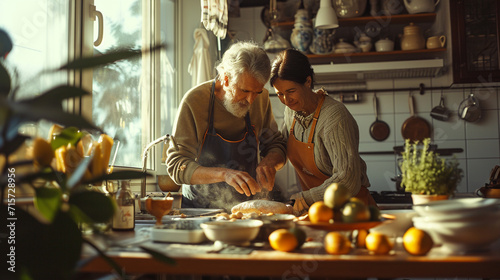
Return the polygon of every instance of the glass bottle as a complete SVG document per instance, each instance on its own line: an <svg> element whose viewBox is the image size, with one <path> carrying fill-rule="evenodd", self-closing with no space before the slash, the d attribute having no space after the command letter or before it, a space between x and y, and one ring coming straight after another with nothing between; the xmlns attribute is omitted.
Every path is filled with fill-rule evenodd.
<svg viewBox="0 0 500 280"><path fill-rule="evenodd" d="M120 180L119 183L119 188L116 197L117 209L113 219L112 225L112 229L116 231L129 231L134 230L135 226L135 202L134 198L130 189L130 180Z"/></svg>

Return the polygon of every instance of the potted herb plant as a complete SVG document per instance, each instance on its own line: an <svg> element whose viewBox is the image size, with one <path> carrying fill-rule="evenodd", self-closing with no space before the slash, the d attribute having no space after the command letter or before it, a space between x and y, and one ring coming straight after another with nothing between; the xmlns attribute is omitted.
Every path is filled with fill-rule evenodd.
<svg viewBox="0 0 500 280"><path fill-rule="evenodd" d="M432 200L447 199L455 192L456 188L462 177L462 172L456 159L450 160L443 159L430 148L430 138L426 138L421 142L410 142L409 138L405 142L405 147L402 153L402 160L399 165L402 173L402 179L401 184L407 192L412 193L413 204L420 204Z"/></svg>

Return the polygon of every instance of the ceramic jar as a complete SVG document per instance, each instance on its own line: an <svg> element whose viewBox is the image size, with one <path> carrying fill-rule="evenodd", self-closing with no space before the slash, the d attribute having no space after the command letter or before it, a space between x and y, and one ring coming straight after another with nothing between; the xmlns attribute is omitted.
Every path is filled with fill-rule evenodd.
<svg viewBox="0 0 500 280"><path fill-rule="evenodd" d="M313 54L328 54L332 52L334 47L333 40L333 36L336 30L332 29L319 29L315 28L314 31L314 37L309 49Z"/></svg>
<svg viewBox="0 0 500 280"><path fill-rule="evenodd" d="M404 27L404 33L401 39L401 49L404 50L415 50L424 49L425 47L425 39L421 30L421 28L413 23L410 23L408 26Z"/></svg>
<svg viewBox="0 0 500 280"><path fill-rule="evenodd" d="M313 39L313 30L309 21L307 11L304 9L299 9L295 15L295 21L294 28L290 37L290 41L292 46L298 50L302 52L306 52L308 50L311 43Z"/></svg>
<svg viewBox="0 0 500 280"><path fill-rule="evenodd" d="M378 40L375 44L375 48L377 52L381 52L392 51L394 50L394 42L387 38L386 38Z"/></svg>

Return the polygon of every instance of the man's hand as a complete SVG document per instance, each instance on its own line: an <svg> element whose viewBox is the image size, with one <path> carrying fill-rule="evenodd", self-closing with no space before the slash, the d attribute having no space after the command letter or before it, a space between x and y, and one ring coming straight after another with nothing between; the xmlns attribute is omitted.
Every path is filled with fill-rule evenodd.
<svg viewBox="0 0 500 280"><path fill-rule="evenodd" d="M238 192L247 196L254 195L262 190L261 186L246 172L237 170L227 169L224 176L224 180Z"/></svg>
<svg viewBox="0 0 500 280"><path fill-rule="evenodd" d="M263 166L259 165L256 170L256 178L258 183L261 187L266 189L270 192L273 188L275 180L276 170L274 167L267 166Z"/></svg>

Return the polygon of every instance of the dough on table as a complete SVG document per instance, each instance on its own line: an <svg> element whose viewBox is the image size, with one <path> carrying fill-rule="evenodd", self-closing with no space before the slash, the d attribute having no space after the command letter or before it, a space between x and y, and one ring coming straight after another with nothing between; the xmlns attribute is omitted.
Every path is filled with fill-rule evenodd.
<svg viewBox="0 0 500 280"><path fill-rule="evenodd" d="M293 210L292 206L281 202L265 200L251 200L235 205L231 210L233 214L238 212L245 213L272 214L292 214Z"/></svg>

